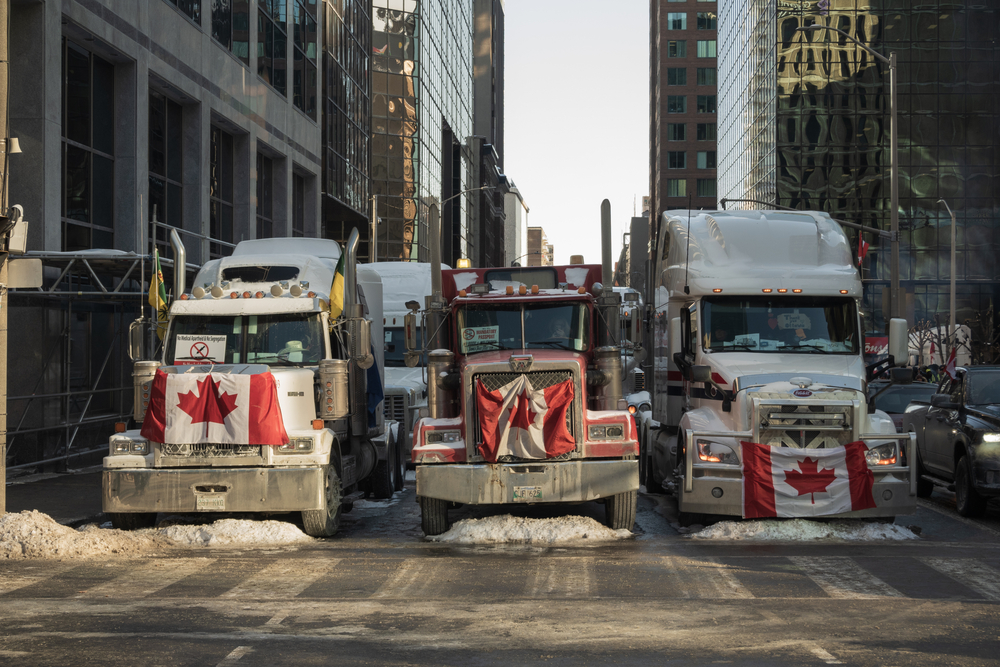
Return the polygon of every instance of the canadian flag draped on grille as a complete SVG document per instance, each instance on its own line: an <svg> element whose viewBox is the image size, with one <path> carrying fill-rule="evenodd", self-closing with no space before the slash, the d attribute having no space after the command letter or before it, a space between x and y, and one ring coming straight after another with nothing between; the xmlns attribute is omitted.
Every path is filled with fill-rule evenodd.
<svg viewBox="0 0 1000 667"><path fill-rule="evenodd" d="M512 456L528 459L542 459L555 457L574 450L575 440L566 427L566 413L574 398L572 380L567 380L541 390L535 390L526 375L519 375L516 379L491 392L480 380L476 379L476 401L482 438L479 451L488 462L495 462L502 456Z"/></svg>
<svg viewBox="0 0 1000 667"><path fill-rule="evenodd" d="M270 372L250 374L214 373L167 373L158 369L151 387L149 404L140 433L150 441L172 444L214 443L268 445L280 445L289 442L277 398L276 381Z"/></svg>
<svg viewBox="0 0 1000 667"><path fill-rule="evenodd" d="M865 454L868 448L863 442L857 441L842 447L819 449L803 449L787 447L773 447L758 443L742 442L743 478L743 514L744 518L821 516L877 507L871 491L875 478L867 465Z"/></svg>

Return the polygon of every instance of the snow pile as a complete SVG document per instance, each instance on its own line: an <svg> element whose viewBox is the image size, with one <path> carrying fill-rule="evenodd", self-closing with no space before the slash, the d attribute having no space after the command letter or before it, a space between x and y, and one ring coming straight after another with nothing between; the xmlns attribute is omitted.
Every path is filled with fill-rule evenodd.
<svg viewBox="0 0 1000 667"><path fill-rule="evenodd" d="M314 540L294 525L279 521L259 521L224 519L208 525L176 525L132 531L121 531L90 524L77 530L61 525L45 514L32 510L0 516L0 559L57 558L87 558L105 555L119 555L130 556L172 547L191 547L274 546L299 544Z"/></svg>
<svg viewBox="0 0 1000 667"><path fill-rule="evenodd" d="M19 513L10 513L0 516L0 559L53 558L83 558L104 555L134 555L170 545L165 538L149 531L137 534L102 530L92 525L78 531L58 523L45 514L33 510Z"/></svg>
<svg viewBox="0 0 1000 667"><path fill-rule="evenodd" d="M467 519L459 521L448 531L440 535L427 537L431 541L461 544L493 544L510 543L549 544L582 541L610 541L624 539L632 536L631 532L623 529L613 530L588 517L572 516L544 519L523 518L505 515L474 519Z"/></svg>
<svg viewBox="0 0 1000 667"><path fill-rule="evenodd" d="M817 522L803 519L782 520L723 521L690 535L692 539L732 540L789 541L837 540L844 541L902 540L916 539L917 535L907 528L893 524L870 522L836 521L828 522Z"/></svg>

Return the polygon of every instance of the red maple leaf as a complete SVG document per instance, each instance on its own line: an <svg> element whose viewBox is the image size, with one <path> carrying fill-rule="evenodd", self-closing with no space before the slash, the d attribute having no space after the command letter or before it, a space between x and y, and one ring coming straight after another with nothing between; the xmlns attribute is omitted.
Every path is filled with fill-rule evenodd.
<svg viewBox="0 0 1000 667"><path fill-rule="evenodd" d="M192 418L192 424L202 422L206 423L206 436L209 422L223 424L226 416L236 409L236 395L225 393L219 394L219 388L220 382L213 382L210 374L205 379L197 382L199 396L190 391L184 394L178 394L178 407Z"/></svg>
<svg viewBox="0 0 1000 667"><path fill-rule="evenodd" d="M801 472L793 470L785 472L785 481L798 491L799 496L808 493L812 494L812 504L815 504L814 492L825 492L828 486L837 478L833 469L818 470L818 460L806 458L798 464Z"/></svg>
<svg viewBox="0 0 1000 667"><path fill-rule="evenodd" d="M537 415L530 407L530 398L526 389L517 398L517 407L510 413L509 424L514 427L527 430L533 425Z"/></svg>

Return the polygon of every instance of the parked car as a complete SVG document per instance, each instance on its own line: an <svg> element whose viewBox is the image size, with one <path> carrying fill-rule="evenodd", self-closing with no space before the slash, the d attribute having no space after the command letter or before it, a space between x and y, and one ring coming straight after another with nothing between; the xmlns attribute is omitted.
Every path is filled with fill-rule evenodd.
<svg viewBox="0 0 1000 667"><path fill-rule="evenodd" d="M935 483L955 490L958 513L968 517L980 516L985 512L987 499L1000 496L1000 366L977 366L957 369L956 379L946 378L939 387L939 392L931 397L929 405L911 404L903 416L903 430L916 433L919 470L918 497L928 497Z"/></svg>
<svg viewBox="0 0 1000 667"><path fill-rule="evenodd" d="M874 400L875 408L886 412L892 419L897 430L902 432L902 418L908 406L914 401L929 403L930 397L937 392L937 385L925 382L918 382L907 384L891 384L887 381L874 381L869 384L868 389L869 398Z"/></svg>

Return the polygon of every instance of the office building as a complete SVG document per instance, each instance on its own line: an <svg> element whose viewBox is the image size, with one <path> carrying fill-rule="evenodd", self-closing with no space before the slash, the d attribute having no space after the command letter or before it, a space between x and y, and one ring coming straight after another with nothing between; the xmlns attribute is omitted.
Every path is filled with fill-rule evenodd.
<svg viewBox="0 0 1000 667"><path fill-rule="evenodd" d="M527 227L527 256L519 263L524 266L550 266L554 264L554 247L549 242L542 227Z"/></svg>

